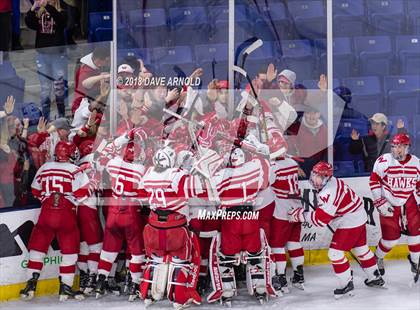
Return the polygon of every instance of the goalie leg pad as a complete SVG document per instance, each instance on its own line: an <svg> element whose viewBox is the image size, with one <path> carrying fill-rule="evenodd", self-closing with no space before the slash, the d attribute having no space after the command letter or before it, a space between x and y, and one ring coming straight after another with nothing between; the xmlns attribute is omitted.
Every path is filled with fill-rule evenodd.
<svg viewBox="0 0 420 310"><path fill-rule="evenodd" d="M220 247L220 232L215 238L213 238L210 250L209 263L210 273L212 286L213 290L206 299L210 303L217 301L223 298L232 298L236 293L236 283L234 270L234 266L240 264L240 258L239 254L234 256L225 256L219 251Z"/></svg>
<svg viewBox="0 0 420 310"><path fill-rule="evenodd" d="M169 265L164 259L163 257L159 257L152 255L151 259L147 262L145 267L144 276L140 284L140 295L142 299L148 299L159 300L163 299L165 292L168 276Z"/></svg>

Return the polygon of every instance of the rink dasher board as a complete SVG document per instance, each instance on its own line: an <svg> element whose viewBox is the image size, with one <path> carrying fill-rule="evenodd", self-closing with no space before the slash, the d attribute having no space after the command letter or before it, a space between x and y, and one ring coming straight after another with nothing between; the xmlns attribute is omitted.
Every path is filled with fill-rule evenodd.
<svg viewBox="0 0 420 310"><path fill-rule="evenodd" d="M30 233L40 214L40 208L34 208L1 213L0 220L0 238L2 246L0 253L0 301L4 301L18 298L20 289L23 288L27 279L26 268L28 254L27 245ZM303 224L301 236L301 241L305 251L305 265L328 264L327 251L332 235L326 228L315 227L307 224ZM368 223L367 227L368 243L372 248L377 245L380 238L379 216L373 206L368 177L359 177L357 178L346 178L342 179L363 199L365 209L368 215ZM58 275L61 258L60 251L55 247L50 246L40 278L37 289L38 296L58 293ZM399 243L388 255L387 259L405 259L408 252L406 236L401 236ZM316 205L314 192L307 181L300 181L303 196Z"/></svg>

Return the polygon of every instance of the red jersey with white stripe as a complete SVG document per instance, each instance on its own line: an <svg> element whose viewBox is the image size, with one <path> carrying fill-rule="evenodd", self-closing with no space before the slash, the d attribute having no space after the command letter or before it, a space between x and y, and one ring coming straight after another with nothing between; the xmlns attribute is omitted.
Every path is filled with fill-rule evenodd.
<svg viewBox="0 0 420 310"><path fill-rule="evenodd" d="M56 193L60 193L64 195L64 198L74 205L76 205L90 196L91 192L88 176L83 172L77 172L79 167L71 163L65 162L47 162L39 168L32 182L32 192L34 196L42 202L53 194Z"/></svg>
<svg viewBox="0 0 420 310"><path fill-rule="evenodd" d="M197 176L189 175L187 171L177 168L169 168L162 171L156 171L154 167L150 167L146 172L141 183L142 192L148 199L151 210L168 210L182 214L187 217L189 216L188 203L188 199L199 196L204 194L204 190L200 178Z"/></svg>
<svg viewBox="0 0 420 310"><path fill-rule="evenodd" d="M123 200L128 198L137 199L139 194L140 187L140 183L144 174L145 169L143 165L139 163L132 163L124 161L121 157L117 156L107 163L106 169L111 178L111 182L112 196L116 199L123 199ZM127 201L127 203L131 200Z"/></svg>
<svg viewBox="0 0 420 310"><path fill-rule="evenodd" d="M336 228L351 228L358 227L365 224L367 220L367 216L361 198L346 184L342 180L332 177L331 178L324 187L318 194L318 206L316 211L310 213L310 220L313 225L318 226L325 226L331 222Z"/></svg>
<svg viewBox="0 0 420 310"><path fill-rule="evenodd" d="M274 217L278 219L288 220L288 210L292 208L301 207L301 202L296 199L290 199L289 196L295 196L300 197L300 192L298 180L298 165L292 158L284 158L274 161L271 165L270 169L272 177L271 187L276 196L276 207L274 213Z"/></svg>
<svg viewBox="0 0 420 310"><path fill-rule="evenodd" d="M215 174L213 178L220 201L222 206L225 207L237 206L245 204L255 204L257 196L259 191L264 189L268 186L269 172L269 164L267 160L256 158L239 166L226 168L222 169Z"/></svg>
<svg viewBox="0 0 420 310"><path fill-rule="evenodd" d="M393 158L392 154L388 153L381 156L376 160L370 179L370 185L373 196L375 200L381 197L385 197L392 206L403 206L409 197L414 194L417 200L417 203L420 203L420 169L419 158L411 154L407 155L406 160L401 162Z"/></svg>

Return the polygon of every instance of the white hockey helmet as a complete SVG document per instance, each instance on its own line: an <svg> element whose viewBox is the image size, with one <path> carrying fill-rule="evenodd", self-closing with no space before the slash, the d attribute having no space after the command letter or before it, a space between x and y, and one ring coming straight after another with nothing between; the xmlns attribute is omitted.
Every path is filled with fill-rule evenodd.
<svg viewBox="0 0 420 310"><path fill-rule="evenodd" d="M176 154L174 150L170 147L169 146L165 146L157 151L154 156L153 159L153 163L155 167L162 168L162 169L171 168L175 166L176 158Z"/></svg>
<svg viewBox="0 0 420 310"><path fill-rule="evenodd" d="M235 167L244 164L246 160L246 156L244 152L241 148L237 147L230 153L229 164L229 165Z"/></svg>

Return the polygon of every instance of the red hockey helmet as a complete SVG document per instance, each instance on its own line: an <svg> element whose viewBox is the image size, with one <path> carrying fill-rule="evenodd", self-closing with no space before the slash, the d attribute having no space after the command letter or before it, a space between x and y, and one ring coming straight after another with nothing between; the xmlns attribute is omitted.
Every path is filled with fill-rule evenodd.
<svg viewBox="0 0 420 310"><path fill-rule="evenodd" d="M130 142L122 149L122 152L123 160L127 162L143 162L145 159L145 154L143 149L138 143Z"/></svg>
<svg viewBox="0 0 420 310"><path fill-rule="evenodd" d="M79 152L75 144L70 142L64 141L59 141L56 146L55 149L54 155L57 162L74 162L78 160L79 158Z"/></svg>
<svg viewBox="0 0 420 310"><path fill-rule="evenodd" d="M407 134L403 133L399 133L395 135L394 136L391 141L391 145L411 145L410 137Z"/></svg>
<svg viewBox="0 0 420 310"><path fill-rule="evenodd" d="M318 163L312 168L311 175L309 180L312 186L318 191L322 189L333 175L333 166L330 164L322 161Z"/></svg>
<svg viewBox="0 0 420 310"><path fill-rule="evenodd" d="M93 151L93 141L91 140L85 140L87 141L83 141L79 146L80 158L82 158L87 155L92 153Z"/></svg>
<svg viewBox="0 0 420 310"><path fill-rule="evenodd" d="M267 143L269 147L270 155L270 159L275 159L281 157L282 157L286 154L288 147L287 143L283 136L280 132L276 131L274 131L270 133L271 137Z"/></svg>

